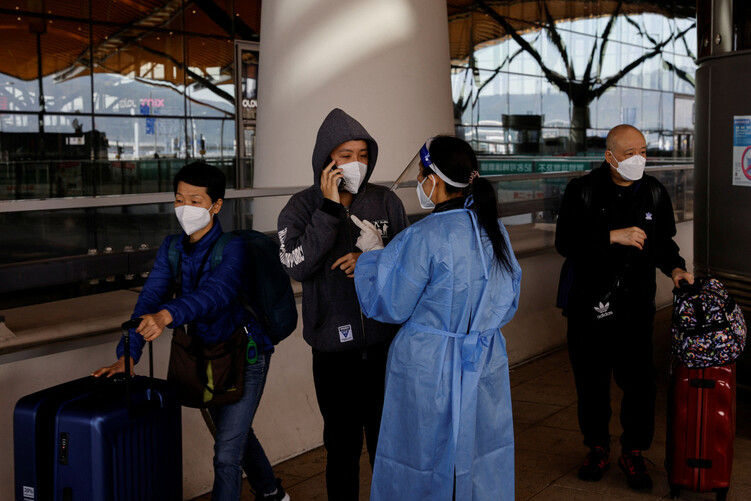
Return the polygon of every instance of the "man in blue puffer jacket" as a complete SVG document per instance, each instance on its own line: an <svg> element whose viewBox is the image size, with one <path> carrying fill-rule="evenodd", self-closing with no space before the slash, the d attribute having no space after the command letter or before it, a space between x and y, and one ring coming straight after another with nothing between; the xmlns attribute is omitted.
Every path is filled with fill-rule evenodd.
<svg viewBox="0 0 751 501"><path fill-rule="evenodd" d="M243 467L247 472L249 482L260 500L289 500L252 429L252 422L265 385L273 344L260 326L251 320L247 311L237 299L243 287L243 277L248 277L249 257L243 238L232 239L224 247L220 264L213 270L208 257L223 231L216 216L222 208L226 179L220 169L202 162L194 162L182 168L174 178L175 212L183 231L176 245L179 254L182 279L180 294L173 298L175 282L169 260L169 249L173 236L166 237L158 251L153 268L137 301L132 318L142 318L138 328L131 334L130 355L133 365L139 361L145 341L154 341L166 329L191 324L191 334L199 336L204 345L214 345L229 339L237 329L246 326L257 347L257 361L245 365L243 397L235 403L209 409L216 427L214 463L215 476L211 500L239 501ZM124 348L121 340L117 348L118 362L93 372L96 377L124 371Z"/></svg>

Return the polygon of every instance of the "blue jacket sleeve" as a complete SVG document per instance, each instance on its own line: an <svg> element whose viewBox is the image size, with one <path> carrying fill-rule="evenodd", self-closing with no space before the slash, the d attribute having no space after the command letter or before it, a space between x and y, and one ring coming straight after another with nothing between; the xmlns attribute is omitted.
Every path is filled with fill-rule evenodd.
<svg viewBox="0 0 751 501"><path fill-rule="evenodd" d="M159 249L153 266L139 296L131 318L138 318L145 314L156 313L162 309L165 302L169 300L174 291L174 282L168 257L169 244L172 237L170 236L164 240ZM130 353L135 362L139 361L145 341L135 330L130 330ZM116 349L118 358L124 355L124 346L122 338Z"/></svg>
<svg viewBox="0 0 751 501"><path fill-rule="evenodd" d="M414 237L411 228L400 233L383 249L363 253L357 261L354 280L362 311L368 317L385 323L402 324L410 318L429 280L430 260L426 243Z"/></svg>

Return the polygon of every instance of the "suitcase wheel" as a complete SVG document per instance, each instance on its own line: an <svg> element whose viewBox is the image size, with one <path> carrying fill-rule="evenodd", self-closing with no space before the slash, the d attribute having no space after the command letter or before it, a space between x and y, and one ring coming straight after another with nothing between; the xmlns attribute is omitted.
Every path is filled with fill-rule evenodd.
<svg viewBox="0 0 751 501"><path fill-rule="evenodd" d="M719 501L726 501L727 494L728 492L728 488L717 489L717 493L716 500Z"/></svg>
<svg viewBox="0 0 751 501"><path fill-rule="evenodd" d="M669 493L670 499L674 499L678 498L680 494L681 488L680 486L674 484L670 484L670 491Z"/></svg>

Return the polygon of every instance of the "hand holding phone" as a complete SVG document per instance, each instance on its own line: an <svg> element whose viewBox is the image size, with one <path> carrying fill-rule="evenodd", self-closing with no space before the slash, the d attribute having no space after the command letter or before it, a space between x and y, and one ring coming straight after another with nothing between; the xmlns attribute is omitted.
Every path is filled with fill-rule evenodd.
<svg viewBox="0 0 751 501"><path fill-rule="evenodd" d="M335 160L332 160L322 171L320 182L320 186L324 197L338 203L340 203L338 180L343 178L342 169L337 169Z"/></svg>

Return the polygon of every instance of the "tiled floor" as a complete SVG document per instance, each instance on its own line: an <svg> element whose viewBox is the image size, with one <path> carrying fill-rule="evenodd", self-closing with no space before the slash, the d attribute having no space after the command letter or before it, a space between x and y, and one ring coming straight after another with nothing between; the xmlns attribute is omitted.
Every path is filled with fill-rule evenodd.
<svg viewBox="0 0 751 501"><path fill-rule="evenodd" d="M655 484L651 492L634 492L626 486L622 473L614 463L602 480L595 483L583 482L577 479L578 466L587 451L582 444L576 418L576 394L566 350L561 350L516 368L511 373L512 394L516 441L516 499L542 501L650 499L670 499L667 478L663 465L665 456L666 402L668 376L667 367L669 344L669 310L661 310L657 315L655 327L655 359L658 370L658 388L655 442L645 456L654 464L649 466ZM325 452L319 448L275 466L275 472L283 481L292 501L325 501ZM751 500L751 396L739 393L733 474L727 499L732 501ZM618 450L617 438L620 432L617 417L621 392L613 385L613 419L611 423L614 451ZM370 470L366 455L361 456L361 501L367 501L370 482ZM716 499L713 493L695 493L682 491L679 499L692 501ZM248 492L243 495L243 501L252 500ZM210 499L207 495L196 499L202 501Z"/></svg>

